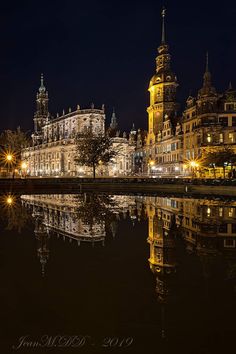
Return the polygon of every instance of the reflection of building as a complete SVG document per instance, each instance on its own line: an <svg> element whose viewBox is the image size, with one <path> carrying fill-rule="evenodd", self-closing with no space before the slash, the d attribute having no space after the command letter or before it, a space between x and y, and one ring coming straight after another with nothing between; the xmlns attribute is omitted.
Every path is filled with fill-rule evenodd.
<svg viewBox="0 0 236 354"><path fill-rule="evenodd" d="M104 245L108 231L114 239L116 234L118 221L121 217L125 217L128 213L131 219L135 212L135 202L134 197L124 196L115 196L111 197L100 195L97 196L93 195L90 196L86 195L25 195L21 196L22 203L27 208L31 210L35 225L35 234L37 241L37 250L42 269L42 274L44 275L46 263L49 257L49 236L54 233L58 237L62 236L63 240L69 239L70 242L77 241L79 246L82 242L94 244L97 243Z"/></svg>
<svg viewBox="0 0 236 354"><path fill-rule="evenodd" d="M151 270L155 274L157 283L156 288L157 295L160 302L165 303L171 292L170 288L173 275L176 271L177 262L176 257L176 242L177 228L175 214L163 210L157 207L150 199L156 199L154 198L149 198L146 206L146 210L148 218L148 225L149 229L148 234L148 242L150 245L150 255L149 262Z"/></svg>
<svg viewBox="0 0 236 354"><path fill-rule="evenodd" d="M46 228L49 232L53 232L64 238L68 238L71 240L76 240L79 245L81 241L88 242L104 242L105 236L105 224L102 220L98 223L97 221L92 224L87 224L77 217L77 209L79 205L78 199L73 195L33 195L29 196L23 196L21 197L25 206L31 207L34 215L34 210L40 210L42 217L40 221L42 226Z"/></svg>
<svg viewBox="0 0 236 354"><path fill-rule="evenodd" d="M236 278L235 263L234 259L236 250L236 202L226 202L218 200L212 200L181 198L145 197L138 197L139 210L142 202L145 206L149 224L148 241L150 244L150 257L149 261L151 269L157 277L157 291L158 299L162 302L167 301L170 296L170 291L174 273L178 262L176 256L176 236L178 235L184 243L187 251L198 255L203 267L203 272L204 276L211 274L212 268L217 269L216 256L226 263L227 278Z"/></svg>
<svg viewBox="0 0 236 354"><path fill-rule="evenodd" d="M34 132L32 135L32 146L24 150L23 154L23 158L27 160L28 166L28 174L32 176L79 176L90 173L90 169L83 166L76 165L74 160L76 151L75 138L78 133L82 133L90 129L94 135L105 135L105 113L104 106L100 109L95 109L93 103L90 109L81 109L79 104L74 112L70 108L68 113L63 112L61 116L58 113L56 117L51 116L48 109L48 93L44 85L43 76L41 76L41 84L36 99L36 111L34 117ZM119 144L119 151L114 164L109 166L108 169L101 168L101 172L111 175L116 174L127 174L131 172L132 162L131 155L134 149L134 147L127 138L114 138L114 148L117 148L117 141ZM114 114L112 115L112 126L117 124Z"/></svg>
<svg viewBox="0 0 236 354"><path fill-rule="evenodd" d="M43 214L41 209L36 207L34 207L32 215L35 221L35 228L34 232L36 237L37 243L37 254L40 261L42 274L44 277L45 269L46 265L49 258L49 246L48 241L49 243L49 237L46 226L43 223Z"/></svg>

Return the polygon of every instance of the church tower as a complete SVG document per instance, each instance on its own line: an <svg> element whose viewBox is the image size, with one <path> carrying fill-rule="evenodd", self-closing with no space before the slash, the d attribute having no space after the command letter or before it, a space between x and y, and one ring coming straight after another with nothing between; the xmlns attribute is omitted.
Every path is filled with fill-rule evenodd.
<svg viewBox="0 0 236 354"><path fill-rule="evenodd" d="M165 33L165 20L166 10L163 8L161 15L162 17L162 34L161 43L158 49L158 55L156 59L156 73L151 79L149 87L150 97L150 105L147 110L148 114L148 130L147 145L152 145L155 141L156 136L160 130L162 131L164 119L168 117L171 119L175 117L178 106L176 103L176 90L178 85L176 76L172 71L170 66L171 62L171 57L169 53L169 47L166 42Z"/></svg>
<svg viewBox="0 0 236 354"><path fill-rule="evenodd" d="M115 130L119 129L118 128L118 124L115 112L115 110L113 107L113 111L111 119L110 128L110 129Z"/></svg>
<svg viewBox="0 0 236 354"><path fill-rule="evenodd" d="M48 93L44 85L44 81L43 74L41 74L41 84L39 88L39 90L36 97L36 111L34 115L34 131L36 134L40 134L42 126L45 125L49 115L48 108L48 101L49 101L48 97Z"/></svg>

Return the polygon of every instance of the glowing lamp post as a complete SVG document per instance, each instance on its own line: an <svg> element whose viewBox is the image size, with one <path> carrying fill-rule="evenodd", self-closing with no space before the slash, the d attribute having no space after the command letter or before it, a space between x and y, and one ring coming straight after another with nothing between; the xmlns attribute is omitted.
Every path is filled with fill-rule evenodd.
<svg viewBox="0 0 236 354"><path fill-rule="evenodd" d="M14 157L15 158L13 154L8 152L7 152L4 157L6 165L7 165L7 169L8 173L10 172L10 168L12 165L14 161Z"/></svg>
<svg viewBox="0 0 236 354"><path fill-rule="evenodd" d="M151 175L152 169L154 166L155 165L155 161L153 160L149 160L148 167L149 165L149 175L150 173Z"/></svg>
<svg viewBox="0 0 236 354"><path fill-rule="evenodd" d="M22 177L26 177L26 172L27 166L26 162L23 162L21 163Z"/></svg>
<svg viewBox="0 0 236 354"><path fill-rule="evenodd" d="M197 162L193 160L194 161L190 161L190 166L192 167L193 175L194 176L196 177L196 170L199 166L199 162L198 164Z"/></svg>
<svg viewBox="0 0 236 354"><path fill-rule="evenodd" d="M11 154L7 154L6 156L6 160L9 164L10 163L13 161L13 155Z"/></svg>

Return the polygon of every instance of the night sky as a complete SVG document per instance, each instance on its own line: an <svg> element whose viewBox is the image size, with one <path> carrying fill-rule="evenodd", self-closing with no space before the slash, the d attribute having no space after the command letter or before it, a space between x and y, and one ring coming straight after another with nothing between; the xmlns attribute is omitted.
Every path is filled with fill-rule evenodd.
<svg viewBox="0 0 236 354"><path fill-rule="evenodd" d="M26 130L31 130L33 126L33 115L35 108L35 97L40 81L40 72L44 73L46 86L49 92L49 111L54 115L64 109L67 113L69 106L74 110L77 104L84 108L89 107L92 101L97 108L105 104L108 125L113 106L115 107L121 130L129 131L133 122L138 127L147 128L147 118L146 109L149 97L147 90L150 78L155 72L155 59L161 35L160 13L163 2L150 0L142 1L125 0L55 1L12 0L0 4L0 41L1 45L0 66L1 94L0 129L14 129L19 125ZM179 80L179 101L183 104L189 93L195 94L201 86L205 63L205 52L209 50L209 61L214 85L219 92L227 88L229 81L236 87L236 5L232 0L221 4L211 0L199 1L184 1L170 0L164 2L167 9L166 25L167 40L172 56L172 67Z"/></svg>

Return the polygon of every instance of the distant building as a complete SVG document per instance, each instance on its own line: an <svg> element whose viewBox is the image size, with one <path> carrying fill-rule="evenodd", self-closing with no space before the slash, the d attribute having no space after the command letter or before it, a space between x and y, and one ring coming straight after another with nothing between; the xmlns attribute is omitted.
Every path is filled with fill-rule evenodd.
<svg viewBox="0 0 236 354"><path fill-rule="evenodd" d="M76 135L90 129L95 136L105 134L105 113L104 106L100 109L96 109L92 103L90 109L81 109L79 105L75 111L70 110L66 114L64 110L61 116L58 113L56 117L51 116L48 109L48 93L44 85L43 75L41 78L41 84L36 99L36 111L34 115L34 131L32 135L32 146L23 151L23 159L27 160L28 168L28 175L33 176L86 176L91 173L90 168L76 165L74 160L76 151L75 139ZM131 173L132 165L132 153L134 147L127 138L119 138L114 136L114 147L119 143L119 152L113 162L107 167L99 167L97 172L103 175L126 175ZM110 128L117 129L118 124L115 116L115 112L113 112Z"/></svg>

